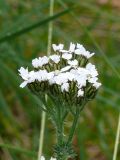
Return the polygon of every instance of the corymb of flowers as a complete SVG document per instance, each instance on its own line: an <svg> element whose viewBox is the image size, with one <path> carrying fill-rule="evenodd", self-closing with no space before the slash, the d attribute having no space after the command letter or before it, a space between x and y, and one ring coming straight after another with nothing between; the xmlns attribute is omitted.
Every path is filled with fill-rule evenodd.
<svg viewBox="0 0 120 160"><path fill-rule="evenodd" d="M77 44L70 43L70 46L68 50L65 50L63 44L55 45L54 43L52 46L55 53L49 57L45 56L33 59L32 64L34 68L32 71L28 71L28 67L26 69L22 67L19 69L19 73L23 80L24 80L20 87L23 88L26 86L34 93L47 94L59 99L63 100L64 102L65 103L73 105L80 105L84 99L89 100L93 99L95 96L98 89L101 85L102 84L98 82L98 73L94 64L89 63L89 58L91 58L94 54L95 53L91 53L84 48L83 45L77 43Z"/></svg>
<svg viewBox="0 0 120 160"><path fill-rule="evenodd" d="M77 124L81 110L82 110L87 102L95 97L99 87L102 85L98 80L98 73L95 66L88 61L95 53L91 53L84 48L83 45L70 43L69 49L65 50L63 44L55 45L54 43L52 46L55 53L49 56L45 56L33 59L32 62L33 70L28 72L28 68L21 67L19 70L19 75L22 77L23 81L20 87L23 88L26 86L37 96L43 101L44 107L41 106L42 109L48 113L55 127L56 131L57 143L54 147L54 157L58 160L66 160L69 158L74 158L76 154L74 152L72 145L72 141ZM73 116L73 121L71 126L68 132L68 138L64 133L64 128L66 123L64 123L69 113ZM47 94L47 99L46 97Z"/></svg>

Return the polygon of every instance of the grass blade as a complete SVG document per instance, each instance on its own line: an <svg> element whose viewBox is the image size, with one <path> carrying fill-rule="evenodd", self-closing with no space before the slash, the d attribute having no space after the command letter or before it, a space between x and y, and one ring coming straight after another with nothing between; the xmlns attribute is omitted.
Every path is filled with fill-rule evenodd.
<svg viewBox="0 0 120 160"><path fill-rule="evenodd" d="M10 40L12 38L16 37L32 30L36 28L49 22L58 18L59 17L64 15L65 14L66 14L71 11L74 7L70 7L72 8L68 8L63 11L56 14L52 16L50 16L47 18L43 20L38 21L33 24L30 25L24 28L20 28L16 31L8 32L2 36L0 36L0 43L6 41Z"/></svg>
<svg viewBox="0 0 120 160"><path fill-rule="evenodd" d="M2 144L1 142L0 147L1 148L5 148L11 150L15 151L13 152L23 153L28 156L36 158L34 157L38 157L37 156L36 152L34 152L24 149L21 147L14 146L9 144Z"/></svg>

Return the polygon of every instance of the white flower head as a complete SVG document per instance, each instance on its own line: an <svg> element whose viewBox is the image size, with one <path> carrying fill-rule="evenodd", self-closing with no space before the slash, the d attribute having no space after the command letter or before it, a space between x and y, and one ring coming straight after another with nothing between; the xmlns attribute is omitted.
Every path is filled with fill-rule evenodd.
<svg viewBox="0 0 120 160"><path fill-rule="evenodd" d="M54 88L54 84L61 89L61 92L69 92L68 96L70 96L71 102L75 101L75 104L78 105L82 97L86 96L85 98L93 99L93 94L95 95L96 94L96 90L102 85L98 81L98 73L96 69L95 65L94 65L90 63L87 64L87 59L88 59L95 54L91 53L85 49L83 45L79 44L75 44L71 42L68 50L64 50L64 45L62 44L57 45L53 44L53 49L56 53L57 50L57 54L51 55L49 57L45 56L33 59L32 62L33 67L38 69L37 70L28 72L28 68L23 68L22 66L19 70L19 75L23 78L23 82L20 86L21 88L25 87L25 86L35 82L35 85L38 85L39 85L39 89L35 88L38 86L36 86L33 89L38 92L41 91L44 93L43 94L49 93L54 95L54 91L57 97L61 99L61 94L59 90L55 90ZM89 86L93 89L90 91L94 93L92 94L84 94L84 91L89 92L88 88ZM82 62L85 60L86 65L82 65ZM37 82L41 82L45 85L40 85ZM40 160L44 160L46 159L42 156ZM51 159L49 160L55 160L57 159L51 157ZM66 99L66 103L68 103L67 101ZM64 95L63 98L65 98ZM71 83L71 88L70 86ZM41 90L40 89L42 86ZM74 95L72 94L75 93Z"/></svg>
<svg viewBox="0 0 120 160"><path fill-rule="evenodd" d="M69 83L63 83L61 86L61 91L63 92L64 91L68 92L69 90Z"/></svg>
<svg viewBox="0 0 120 160"><path fill-rule="evenodd" d="M50 58L53 62L57 64L58 63L60 62L60 56L58 55L51 55Z"/></svg>
<svg viewBox="0 0 120 160"><path fill-rule="evenodd" d="M52 44L53 50L56 51L54 52L63 50L64 45L63 44L55 45L57 44Z"/></svg>
<svg viewBox="0 0 120 160"><path fill-rule="evenodd" d="M84 95L84 91L81 89L79 89L78 92L77 97L83 97Z"/></svg>
<svg viewBox="0 0 120 160"><path fill-rule="evenodd" d="M68 53L63 53L62 56L63 59L70 60L72 58L72 54Z"/></svg>
<svg viewBox="0 0 120 160"><path fill-rule="evenodd" d="M74 60L69 60L68 63L70 66L77 66L78 65L78 61L76 59Z"/></svg>
<svg viewBox="0 0 120 160"><path fill-rule="evenodd" d="M75 47L76 45L75 44L71 42L70 44L69 51L70 53L71 51L71 53L75 51Z"/></svg>

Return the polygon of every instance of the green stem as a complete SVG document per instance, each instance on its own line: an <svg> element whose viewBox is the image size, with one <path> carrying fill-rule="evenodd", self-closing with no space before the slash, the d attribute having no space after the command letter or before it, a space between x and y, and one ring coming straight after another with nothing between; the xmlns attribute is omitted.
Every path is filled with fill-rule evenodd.
<svg viewBox="0 0 120 160"><path fill-rule="evenodd" d="M120 112L119 114L118 125L117 130L115 143L113 156L113 160L116 160L117 158L118 147L119 143L120 133Z"/></svg>
<svg viewBox="0 0 120 160"><path fill-rule="evenodd" d="M39 144L38 158L38 160L40 160L42 152L43 146L44 135L45 125L46 114L43 110L42 114L41 127L40 133Z"/></svg>
<svg viewBox="0 0 120 160"><path fill-rule="evenodd" d="M63 117L62 119L63 115L61 108L62 110L62 108L59 104L57 107L58 116L57 117L57 127L56 125L57 131L57 136L58 144L62 144L63 140L63 133L64 129L63 124Z"/></svg>
<svg viewBox="0 0 120 160"><path fill-rule="evenodd" d="M68 139L67 144L70 144L72 141L74 134L77 124L79 117L80 112L79 108L76 108L76 114L74 116L73 124L72 125Z"/></svg>
<svg viewBox="0 0 120 160"><path fill-rule="evenodd" d="M41 127L40 135L39 144L38 159L39 160L40 160L41 154L42 156L43 144L44 136L45 126L46 114L43 110L42 114ZM49 57L51 50L52 36L53 29L53 25L52 22L53 24L52 20L50 23L49 21L48 34L48 43L47 54ZM50 0L50 6L49 15L52 16L53 16L54 2L54 0ZM46 99L47 101L47 97L46 95Z"/></svg>
<svg viewBox="0 0 120 160"><path fill-rule="evenodd" d="M63 126L60 124L57 128L57 140L59 145L62 144L63 140Z"/></svg>
<svg viewBox="0 0 120 160"><path fill-rule="evenodd" d="M72 125L68 139L67 144L70 144L72 141L74 134L77 124L79 117L80 112L81 112L85 105L87 101L86 100L85 98L82 103L81 108L80 106L76 106L76 113L72 116L74 116L73 124Z"/></svg>

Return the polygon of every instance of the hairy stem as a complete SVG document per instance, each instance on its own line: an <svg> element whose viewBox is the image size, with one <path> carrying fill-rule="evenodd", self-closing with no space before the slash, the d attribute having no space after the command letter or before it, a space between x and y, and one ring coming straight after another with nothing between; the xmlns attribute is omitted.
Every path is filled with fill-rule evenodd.
<svg viewBox="0 0 120 160"><path fill-rule="evenodd" d="M58 111L57 115L58 113L57 118L57 138L58 144L62 144L63 140L63 133L64 129L63 124L64 123L62 117L63 117L63 113L61 109L63 108L59 105L57 107L57 113Z"/></svg>
<svg viewBox="0 0 120 160"><path fill-rule="evenodd" d="M80 114L79 108L76 108L76 115L75 113L73 122L69 135L67 143L70 144L72 141L74 134L77 124L79 118L79 114Z"/></svg>

